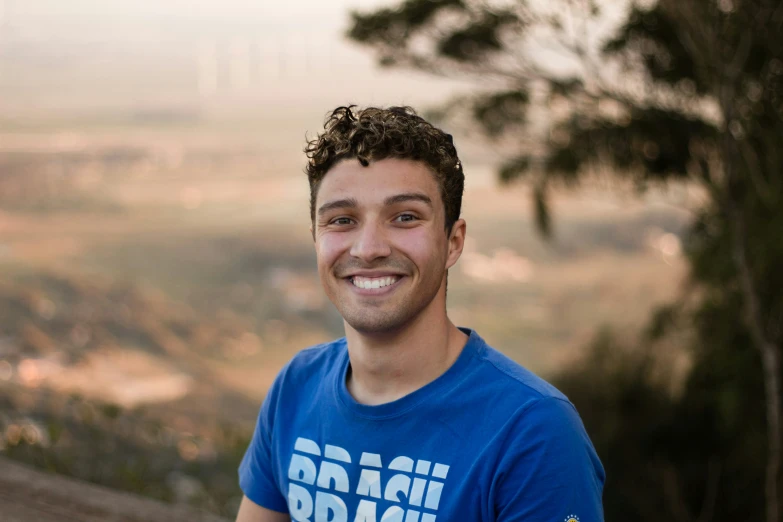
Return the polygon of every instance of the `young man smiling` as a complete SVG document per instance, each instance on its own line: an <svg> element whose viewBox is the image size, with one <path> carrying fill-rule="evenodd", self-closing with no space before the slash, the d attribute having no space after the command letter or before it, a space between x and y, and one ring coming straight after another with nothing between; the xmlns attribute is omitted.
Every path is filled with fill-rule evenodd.
<svg viewBox="0 0 783 522"><path fill-rule="evenodd" d="M312 230L320 279L325 291L344 319L345 338L301 351L279 374L262 405L256 429L238 472L244 495L237 522L441 522L464 521L594 522L602 520L601 497L605 473L573 406L559 391L487 345L475 331L454 326L446 314L447 271L462 255L467 225L459 216L465 175L450 137L404 107L355 109L341 106L328 117L324 131L307 145Z"/></svg>

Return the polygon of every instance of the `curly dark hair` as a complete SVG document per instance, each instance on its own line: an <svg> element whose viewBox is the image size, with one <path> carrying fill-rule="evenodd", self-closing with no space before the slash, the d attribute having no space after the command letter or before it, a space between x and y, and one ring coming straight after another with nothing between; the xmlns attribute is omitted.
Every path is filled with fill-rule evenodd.
<svg viewBox="0 0 783 522"><path fill-rule="evenodd" d="M325 119L324 132L308 142L304 150L309 160L306 167L310 188L310 206L311 222L315 222L315 203L320 183L332 167L342 159L355 158L364 166L368 166L370 161L377 161L388 158L406 159L420 161L429 166L439 184L441 196L444 205L446 235L450 234L453 224L459 219L464 188L464 173L453 142L452 136L435 127L418 115L414 109L408 106L383 108L370 107L354 112L355 105L338 107Z"/></svg>

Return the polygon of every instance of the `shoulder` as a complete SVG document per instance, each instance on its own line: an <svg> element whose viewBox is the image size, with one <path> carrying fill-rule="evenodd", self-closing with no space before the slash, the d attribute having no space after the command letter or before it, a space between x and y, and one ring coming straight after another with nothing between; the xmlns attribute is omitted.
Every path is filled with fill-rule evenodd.
<svg viewBox="0 0 783 522"><path fill-rule="evenodd" d="M299 372L305 372L320 367L331 362L335 362L346 353L347 349L345 337L319 344L303 349L295 355L287 365L288 371Z"/></svg>
<svg viewBox="0 0 783 522"><path fill-rule="evenodd" d="M347 350L345 338L341 338L336 340L312 346L304 349L297 353L281 370L277 377L278 384L302 384L303 382L326 377L328 373L335 371L339 367L341 362L347 355Z"/></svg>
<svg viewBox="0 0 783 522"><path fill-rule="evenodd" d="M281 368L265 395L260 414L267 424L271 425L278 411L289 407L298 402L302 396L311 398L317 393L324 389L324 385L330 377L334 377L340 371L342 358L347 357L347 352L344 338L303 349L299 352Z"/></svg>
<svg viewBox="0 0 783 522"><path fill-rule="evenodd" d="M466 348L470 360L464 364L464 377L444 404L442 400L435 406L444 412L438 416L445 422L453 424L463 422L459 410L470 411L472 422L477 419L482 431L487 431L496 434L496 438L506 444L520 435L526 439L536 434L561 430L579 438L583 437L584 429L576 409L567 397L550 383L488 345L472 330ZM462 426L458 431L464 431Z"/></svg>
<svg viewBox="0 0 783 522"><path fill-rule="evenodd" d="M547 381L495 349L489 345L474 332L471 332L470 342L475 346L474 355L482 378L487 382L501 388L504 394L511 395L514 400L526 399L525 402L529 407L543 399L552 398L571 404L567 397L554 386Z"/></svg>
<svg viewBox="0 0 783 522"><path fill-rule="evenodd" d="M476 430L477 436L485 437L483 457L488 464L488 481L492 495L492 504L497 520L561 520L569 513L584 513L584 520L602 520L600 501L605 475L603 468L576 409L566 396L545 380L488 345L475 332L471 332L469 344L472 370L461 388L463 397L470 395L484 407L472 416L471 422L480 425Z"/></svg>

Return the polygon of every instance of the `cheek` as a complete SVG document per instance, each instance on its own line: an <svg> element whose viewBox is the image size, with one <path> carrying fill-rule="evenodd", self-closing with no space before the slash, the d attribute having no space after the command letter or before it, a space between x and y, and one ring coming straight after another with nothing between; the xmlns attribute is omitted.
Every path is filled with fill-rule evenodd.
<svg viewBox="0 0 783 522"><path fill-rule="evenodd" d="M317 239L316 244L316 253L319 270L328 270L346 249L347 244L345 239L333 234L325 234Z"/></svg>
<svg viewBox="0 0 783 522"><path fill-rule="evenodd" d="M445 259L444 249L445 237L434 237L431 232L423 228L409 230L399 237L397 242L398 248L408 256L413 261L423 269L425 266L433 264L441 264Z"/></svg>

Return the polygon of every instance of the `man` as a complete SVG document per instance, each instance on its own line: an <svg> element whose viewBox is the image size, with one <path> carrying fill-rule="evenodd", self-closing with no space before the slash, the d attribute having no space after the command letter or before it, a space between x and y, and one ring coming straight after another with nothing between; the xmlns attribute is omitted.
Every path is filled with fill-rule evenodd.
<svg viewBox="0 0 783 522"><path fill-rule="evenodd" d="M467 521L590 522L602 520L601 496L605 473L573 406L559 391L487 345L475 331L454 326L446 314L447 271L462 255L467 223L459 218L464 181L462 167L450 137L403 106L386 109L340 107L327 119L324 132L307 144L311 223L319 274L324 290L344 319L346 337L302 351L282 369L265 399L252 440L239 469L240 482L244 495L237 522L437 522Z"/></svg>

